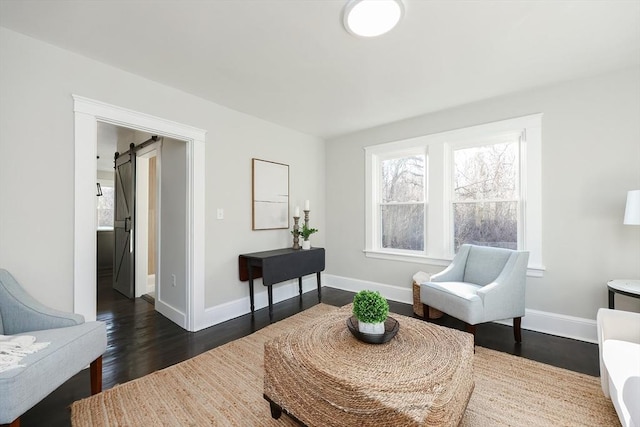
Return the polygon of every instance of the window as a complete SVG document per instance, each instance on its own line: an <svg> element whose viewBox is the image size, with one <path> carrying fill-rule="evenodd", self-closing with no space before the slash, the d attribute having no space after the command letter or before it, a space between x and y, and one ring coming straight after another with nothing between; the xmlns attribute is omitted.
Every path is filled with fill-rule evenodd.
<svg viewBox="0 0 640 427"><path fill-rule="evenodd" d="M114 225L114 197L115 195L113 186L103 186L101 183L102 196L97 197L97 225L98 229L112 229Z"/></svg>
<svg viewBox="0 0 640 427"><path fill-rule="evenodd" d="M518 249L518 225L520 221L519 160L519 142L516 138L513 142L497 143L453 150L453 172L454 178L452 207L454 230L453 236L455 253L464 243L513 249Z"/></svg>
<svg viewBox="0 0 640 427"><path fill-rule="evenodd" d="M425 156L421 154L414 154L382 160L379 169L381 174L380 181L379 213L381 232L381 248L421 251L424 249L425 183Z"/></svg>
<svg viewBox="0 0 640 427"><path fill-rule="evenodd" d="M395 142L366 147L366 231L365 252L368 257L447 265L462 244L467 243L530 251L529 275L541 276L544 269L541 254L541 157L541 114L528 116Z"/></svg>

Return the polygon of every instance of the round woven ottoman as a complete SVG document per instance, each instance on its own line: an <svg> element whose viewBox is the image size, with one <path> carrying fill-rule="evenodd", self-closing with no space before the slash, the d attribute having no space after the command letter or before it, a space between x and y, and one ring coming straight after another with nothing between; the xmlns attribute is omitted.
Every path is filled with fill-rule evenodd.
<svg viewBox="0 0 640 427"><path fill-rule="evenodd" d="M346 321L351 315L350 305L286 333L265 344L265 357L264 397L270 402L273 417L278 418L283 411L304 425L311 426L457 426L462 418L473 389L473 337L469 334L400 315L392 315L400 324L400 331L390 342L377 345L360 342L347 330Z"/></svg>

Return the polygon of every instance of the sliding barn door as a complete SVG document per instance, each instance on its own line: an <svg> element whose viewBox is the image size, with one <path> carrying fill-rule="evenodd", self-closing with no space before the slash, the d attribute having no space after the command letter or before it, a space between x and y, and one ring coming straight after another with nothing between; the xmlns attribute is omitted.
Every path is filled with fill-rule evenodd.
<svg viewBox="0 0 640 427"><path fill-rule="evenodd" d="M134 246L135 192L135 153L132 149L121 155L116 154L115 165L115 186L114 227L114 245L115 251L113 277L113 288L132 300L135 295L135 250Z"/></svg>

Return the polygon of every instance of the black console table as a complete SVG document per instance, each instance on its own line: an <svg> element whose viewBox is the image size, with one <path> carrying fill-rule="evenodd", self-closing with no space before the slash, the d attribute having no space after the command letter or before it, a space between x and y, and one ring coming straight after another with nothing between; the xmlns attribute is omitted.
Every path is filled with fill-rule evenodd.
<svg viewBox="0 0 640 427"><path fill-rule="evenodd" d="M268 286L269 315L272 316L273 294L271 285L298 277L299 294L302 295L302 276L316 273L317 279L318 298L321 302L321 273L325 268L325 252L324 248L315 247L308 250L296 250L288 248L239 255L239 275L241 281L249 281L251 313L254 314L254 297L253 280L262 277L264 286Z"/></svg>

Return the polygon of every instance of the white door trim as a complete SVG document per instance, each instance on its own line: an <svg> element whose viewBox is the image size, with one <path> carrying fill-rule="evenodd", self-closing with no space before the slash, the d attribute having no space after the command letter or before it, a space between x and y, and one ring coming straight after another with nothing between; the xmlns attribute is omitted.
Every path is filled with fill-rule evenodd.
<svg viewBox="0 0 640 427"><path fill-rule="evenodd" d="M72 95L74 102L75 173L74 182L74 312L84 315L86 320L96 320L96 208L95 185L97 177L96 169L97 122L103 122L185 141L187 145L187 213L188 223L187 246L187 268L186 311L182 327L190 331L195 331L203 327L205 293L204 289L205 207L205 141L206 131L182 124L75 95Z"/></svg>
<svg viewBox="0 0 640 427"><path fill-rule="evenodd" d="M151 157L160 158L159 154L162 141L158 141L136 152L136 203L135 212L136 218L134 231L135 233L135 261L136 265L135 270L135 298L139 297L148 292L149 272L148 273L149 251L149 200L150 196L149 187L150 176L149 175L149 163ZM156 187L155 196L156 202L159 198L158 195L160 192L160 180L156 178ZM154 236L159 236L158 230L159 221L155 221ZM155 251L154 256L155 265L159 265L157 257L158 251Z"/></svg>

